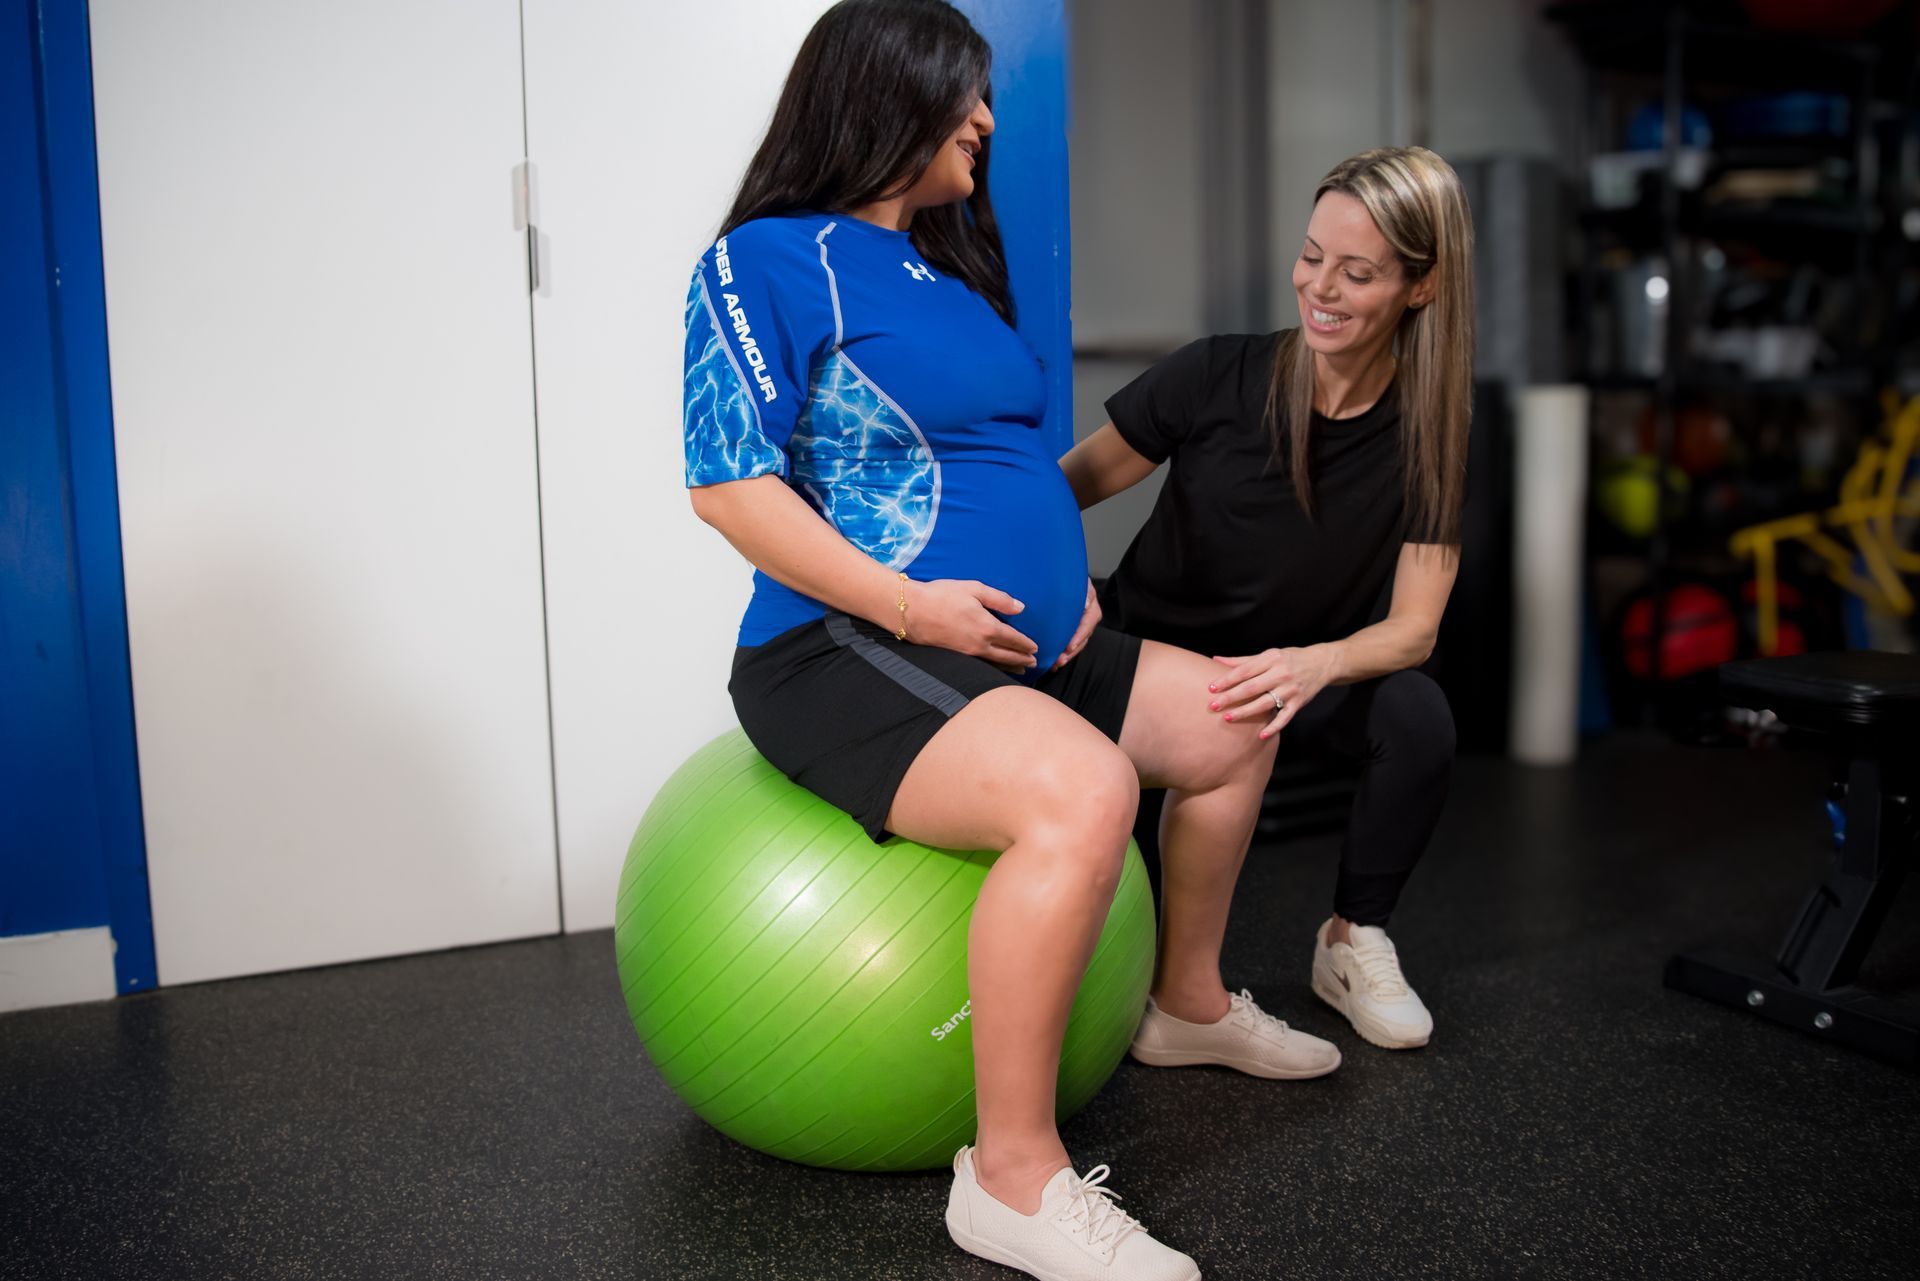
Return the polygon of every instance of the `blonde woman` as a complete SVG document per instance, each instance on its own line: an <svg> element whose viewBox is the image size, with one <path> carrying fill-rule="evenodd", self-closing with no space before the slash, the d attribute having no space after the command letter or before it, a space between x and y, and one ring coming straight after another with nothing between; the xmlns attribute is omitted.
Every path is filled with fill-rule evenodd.
<svg viewBox="0 0 1920 1281"><path fill-rule="evenodd" d="M1292 275L1299 327L1271 334L1209 336L1172 354L1107 401L1110 422L1074 448L1061 463L1083 509L1139 482L1164 462L1169 470L1155 508L1099 597L1105 622L1124 631L1215 656L1209 707L1228 722L1262 721L1261 737L1281 735L1281 755L1322 751L1358 760L1363 770L1343 846L1331 917L1316 931L1312 987L1372 1044L1397 1050L1427 1044L1433 1018L1406 979L1385 926L1442 810L1455 742L1451 712L1438 686L1424 673L1456 574L1470 412L1474 338L1470 217L1458 177L1440 156L1418 147L1371 149L1336 166L1319 185ZM1158 1035L1180 1031L1177 1019L1151 1009L1134 1051L1150 1060Z"/></svg>

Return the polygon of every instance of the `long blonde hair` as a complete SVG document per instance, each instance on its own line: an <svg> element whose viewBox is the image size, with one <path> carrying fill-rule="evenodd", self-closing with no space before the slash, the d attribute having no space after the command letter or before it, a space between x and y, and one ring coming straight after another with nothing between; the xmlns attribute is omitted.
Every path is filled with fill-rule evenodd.
<svg viewBox="0 0 1920 1281"><path fill-rule="evenodd" d="M1399 381L1408 541L1457 544L1464 493L1474 365L1473 229L1465 194L1455 171L1437 154L1419 146L1369 149L1336 165L1318 185L1313 203L1331 191L1347 195L1362 203L1412 281L1435 275L1434 295L1426 305L1405 310L1393 341L1400 362ZM1313 352L1296 328L1280 344L1267 399L1266 418L1276 458L1286 454L1302 509L1313 514L1309 440L1314 398Z"/></svg>

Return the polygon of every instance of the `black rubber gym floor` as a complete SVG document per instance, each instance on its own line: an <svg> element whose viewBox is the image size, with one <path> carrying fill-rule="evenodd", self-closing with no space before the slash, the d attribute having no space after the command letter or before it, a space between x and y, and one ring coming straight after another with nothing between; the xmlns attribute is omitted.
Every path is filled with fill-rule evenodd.
<svg viewBox="0 0 1920 1281"><path fill-rule="evenodd" d="M1575 771L1532 771L1487 758L1462 761L1441 835L1393 927L1408 973L1436 1014L1438 1032L1427 1050L1394 1055L1369 1048L1312 999L1306 982L1311 940L1331 887L1334 837L1256 849L1230 932L1227 975L1274 1011L1342 1044L1346 1065L1317 1083L1265 1083L1215 1069L1160 1071L1129 1064L1065 1133L1082 1168L1110 1161L1114 1186L1157 1233L1198 1257L1207 1277L1908 1277L1920 1256L1920 1077L1661 988L1661 962L1675 948L1716 941L1770 950L1822 858L1821 767L1809 756L1700 750L1623 737L1596 747ZM738 1147L694 1118L654 1078L620 1005L608 932L161 991L133 999L0 1017L0 1278L999 1278L1015 1274L960 1254L944 1235L945 1175L858 1176L798 1168ZM1920 895L1898 901L1872 968L1883 989L1920 990Z"/></svg>

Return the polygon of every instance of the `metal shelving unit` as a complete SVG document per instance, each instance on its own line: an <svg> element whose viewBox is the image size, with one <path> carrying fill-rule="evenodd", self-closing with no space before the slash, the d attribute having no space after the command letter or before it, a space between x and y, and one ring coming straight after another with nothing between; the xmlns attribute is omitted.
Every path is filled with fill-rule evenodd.
<svg viewBox="0 0 1920 1281"><path fill-rule="evenodd" d="M1663 485L1675 458L1678 410L1688 398L1728 395L1786 398L1823 395L1857 403L1864 420L1880 388L1900 381L1890 334L1872 332L1882 314L1865 306L1837 364L1795 377L1756 379L1695 359L1689 347L1702 284L1690 266L1695 243L1742 243L1849 280L1859 299L1874 295L1876 265L1900 228L1883 198L1881 161L1873 128L1878 110L1890 101L1910 110L1914 80L1912 59L1871 43L1780 34L1745 26L1739 7L1729 3L1630 0L1620 3L1560 3L1546 10L1582 55L1588 69L1588 119L1580 172L1589 173L1599 140L1619 132L1614 95L1631 88L1636 98L1658 97L1663 147L1636 204L1625 209L1600 208L1584 197L1580 221L1583 237L1576 331L1584 365L1594 349L1590 327L1600 301L1604 274L1596 247L1603 241L1658 254L1667 264L1666 333L1657 375L1589 368L1586 381L1598 392L1635 391L1651 395L1656 482ZM1844 166L1849 178L1844 202L1780 200L1716 207L1700 198L1709 180L1697 172L1689 184L1685 166L1699 167L1703 149L1684 146L1688 110L1719 95L1811 90L1847 96L1849 135L1704 149L1706 171L1821 165ZM1646 577L1653 595L1647 693L1659 712L1666 600L1676 558L1672 525L1661 500L1645 548Z"/></svg>

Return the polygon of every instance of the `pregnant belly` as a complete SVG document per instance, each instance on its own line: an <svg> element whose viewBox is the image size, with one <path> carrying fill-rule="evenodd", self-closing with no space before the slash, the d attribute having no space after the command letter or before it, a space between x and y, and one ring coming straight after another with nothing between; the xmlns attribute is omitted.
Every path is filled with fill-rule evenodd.
<svg viewBox="0 0 1920 1281"><path fill-rule="evenodd" d="M907 571L917 580L974 579L1014 596L1025 608L1005 620L1038 645L1036 675L1046 672L1071 638L1085 607L1087 576L1085 545L1079 512L1063 476L1049 463L1050 475L1014 475L1028 483L1013 483L1003 468L988 493L991 502L977 501L965 487L946 486L930 540Z"/></svg>

